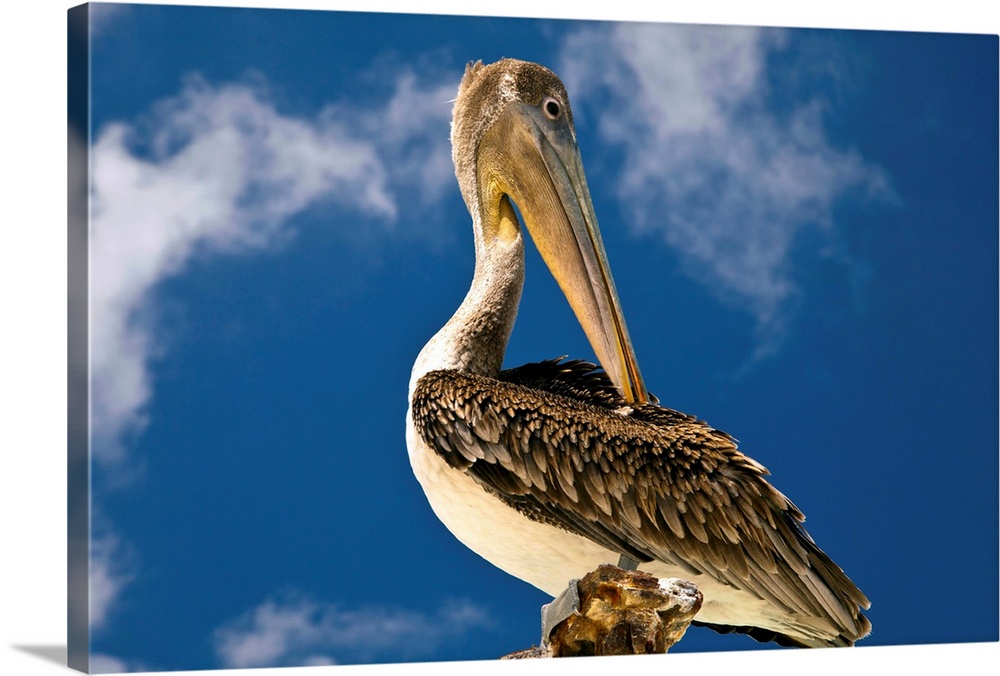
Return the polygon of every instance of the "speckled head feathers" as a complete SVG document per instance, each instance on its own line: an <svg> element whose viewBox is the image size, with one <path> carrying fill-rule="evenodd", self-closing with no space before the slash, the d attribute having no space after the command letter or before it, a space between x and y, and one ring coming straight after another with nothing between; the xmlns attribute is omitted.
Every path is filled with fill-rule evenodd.
<svg viewBox="0 0 1000 676"><path fill-rule="evenodd" d="M538 105L545 96L552 96L562 103L567 122L572 126L572 116L566 90L560 79L552 71L538 64L507 58L487 65L479 61L469 64L461 81L454 107L451 134L453 157L460 182L465 169L473 162L480 141L485 133L509 104L519 101L532 105Z"/></svg>

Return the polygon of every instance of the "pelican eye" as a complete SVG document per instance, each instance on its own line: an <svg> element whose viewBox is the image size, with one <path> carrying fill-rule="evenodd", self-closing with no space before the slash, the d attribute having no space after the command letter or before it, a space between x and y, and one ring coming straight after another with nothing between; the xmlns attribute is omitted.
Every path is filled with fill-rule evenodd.
<svg viewBox="0 0 1000 676"><path fill-rule="evenodd" d="M556 99L550 96L546 96L542 102L542 109L546 116L547 117L552 120L557 120L560 116L562 112L562 106Z"/></svg>

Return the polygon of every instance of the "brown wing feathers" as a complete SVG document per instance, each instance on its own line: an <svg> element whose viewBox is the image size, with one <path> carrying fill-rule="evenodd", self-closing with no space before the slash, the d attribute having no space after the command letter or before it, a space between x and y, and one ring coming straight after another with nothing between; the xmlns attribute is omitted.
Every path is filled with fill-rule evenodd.
<svg viewBox="0 0 1000 676"><path fill-rule="evenodd" d="M657 405L628 406L605 375L588 362L555 359L502 372L497 379L451 370L430 372L418 382L411 408L418 433L453 467L471 473L489 492L532 519L565 528L642 562L654 558L679 565L694 574L708 574L794 612L810 616L826 616L841 629L845 643L867 632L869 625L858 609L869 605L867 599L815 545L800 525L804 517L794 505L763 479L766 469L738 451L733 438L690 416ZM755 639L776 640L769 632L756 632ZM754 635L752 627L733 630Z"/></svg>

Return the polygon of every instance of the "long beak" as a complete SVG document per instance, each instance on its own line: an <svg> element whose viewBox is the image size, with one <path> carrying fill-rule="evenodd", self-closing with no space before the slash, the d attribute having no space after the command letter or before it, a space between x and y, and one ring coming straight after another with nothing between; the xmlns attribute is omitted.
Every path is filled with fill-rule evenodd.
<svg viewBox="0 0 1000 676"><path fill-rule="evenodd" d="M525 106L512 106L510 123L501 126L509 133L503 145L516 168L505 175L509 192L521 211L532 239L570 304L602 366L627 402L644 403L649 400L629 336L593 208L579 152L570 128L544 131L537 117L538 109Z"/></svg>

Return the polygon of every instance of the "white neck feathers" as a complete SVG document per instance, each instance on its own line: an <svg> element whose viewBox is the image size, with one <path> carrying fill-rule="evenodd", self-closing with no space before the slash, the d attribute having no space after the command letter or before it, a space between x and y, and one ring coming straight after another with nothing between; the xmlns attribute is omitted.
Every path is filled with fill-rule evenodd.
<svg viewBox="0 0 1000 676"><path fill-rule="evenodd" d="M456 369L486 375L496 375L501 368L508 341L516 316L524 279L524 246L522 237L518 236L508 243L496 238L485 244L478 236L475 272L471 287L457 311L445 325L422 349L412 369L409 390L410 399L419 377L430 371L441 369Z"/></svg>

